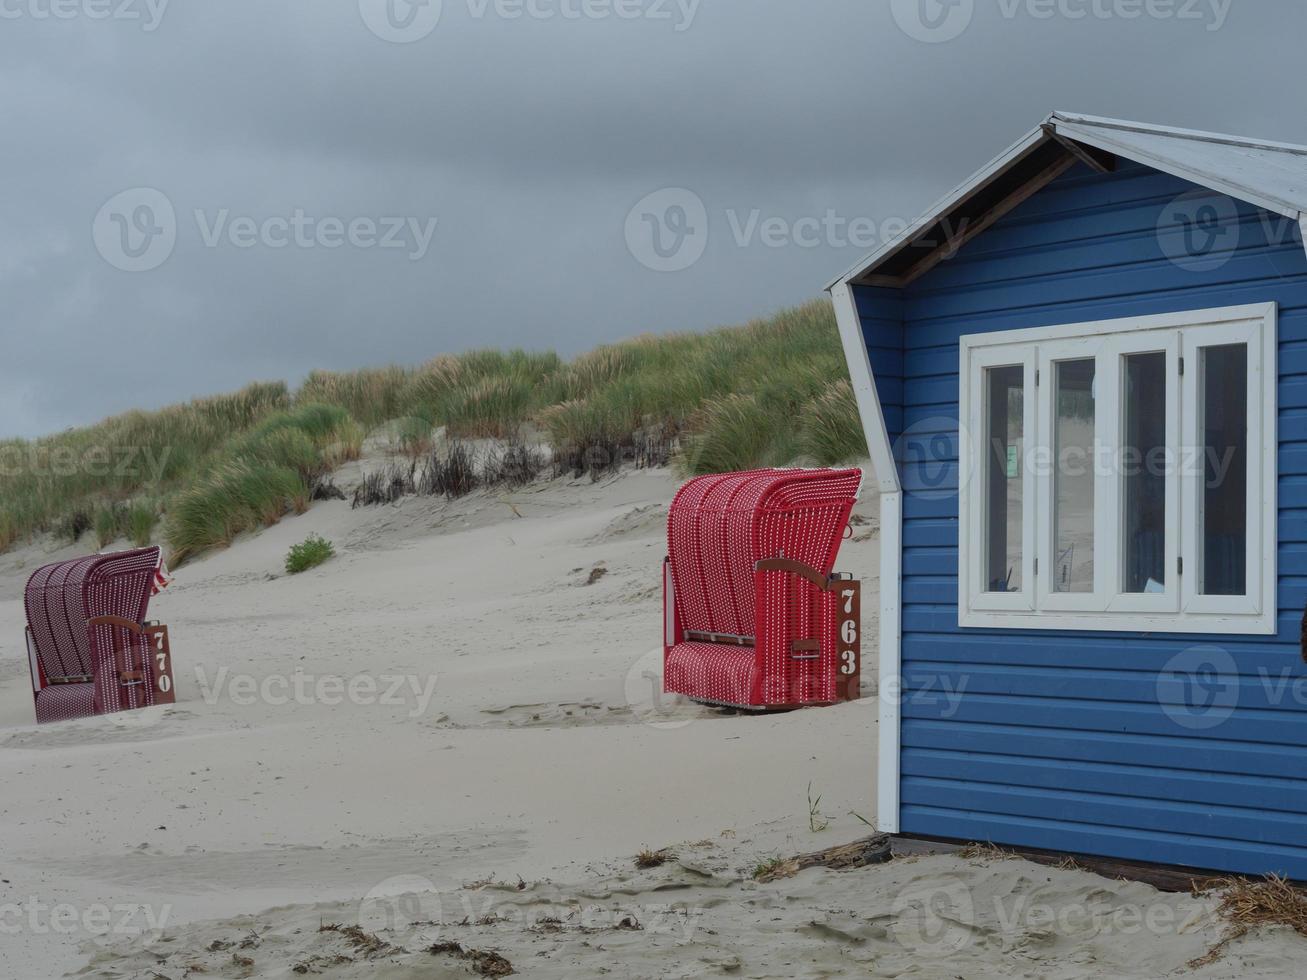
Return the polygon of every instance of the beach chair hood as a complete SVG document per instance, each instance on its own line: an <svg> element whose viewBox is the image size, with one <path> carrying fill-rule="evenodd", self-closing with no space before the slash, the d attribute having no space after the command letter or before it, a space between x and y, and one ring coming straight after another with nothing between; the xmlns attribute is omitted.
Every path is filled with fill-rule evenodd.
<svg viewBox="0 0 1307 980"><path fill-rule="evenodd" d="M37 721L53 721L136 708L173 698L170 663L160 664L154 650L161 645L157 627L152 634L146 621L150 598L168 582L158 546L124 552L91 556L42 566L29 578L24 595ZM168 680L160 679L165 668ZM166 647L166 630L161 643Z"/></svg>
<svg viewBox="0 0 1307 980"><path fill-rule="evenodd" d="M754 706L836 701L836 678L830 675L834 648L800 652L815 662L796 666L790 642L823 630L822 618L835 615L834 606L818 602L814 592L826 589L863 477L858 469L769 469L699 477L686 483L676 495L669 511L667 577L669 612L665 689L709 701ZM811 572L809 581L797 581L793 570L764 567L779 560Z"/></svg>

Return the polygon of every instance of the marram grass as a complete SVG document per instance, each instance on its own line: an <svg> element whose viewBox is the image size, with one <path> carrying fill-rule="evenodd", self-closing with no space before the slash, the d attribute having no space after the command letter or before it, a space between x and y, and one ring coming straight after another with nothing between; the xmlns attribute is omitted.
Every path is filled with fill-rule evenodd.
<svg viewBox="0 0 1307 980"><path fill-rule="evenodd" d="M742 326L706 332L648 335L600 347L565 362L552 352L480 350L435 358L417 367L392 366L349 372L313 372L293 394L283 382L259 383L234 393L149 412L133 412L43 439L0 441L0 552L41 532L52 532L107 547L120 540L144 544L162 535L178 562L307 507L316 479L360 454L368 432L394 431L403 449L421 455L436 428L458 438L512 438L528 426L541 433L561 459L621 458L654 441L674 446L676 466L687 475L790 463L825 465L862 459L867 454L830 305L822 299Z"/></svg>

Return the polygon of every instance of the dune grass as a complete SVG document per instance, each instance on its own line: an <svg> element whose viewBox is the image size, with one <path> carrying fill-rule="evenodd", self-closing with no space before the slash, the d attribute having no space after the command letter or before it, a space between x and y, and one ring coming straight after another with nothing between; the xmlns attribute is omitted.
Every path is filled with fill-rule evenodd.
<svg viewBox="0 0 1307 980"><path fill-rule="evenodd" d="M284 382L252 385L233 394L203 399L153 412L130 412L91 426L31 441L11 440L0 442L0 551L41 531L53 531L74 541L91 529L107 536L123 505L130 514L138 507L153 506L157 516L164 496L189 484L206 460L213 456L231 437L272 412L289 408L292 399ZM105 508L113 510L114 517L97 516Z"/></svg>
<svg viewBox="0 0 1307 980"><path fill-rule="evenodd" d="M116 542L147 543L162 535L178 562L308 506L316 480L339 464L358 457L367 433L384 430L414 460L430 454L437 427L453 438L542 439L575 472L597 474L625 461L661 462L669 457L683 473L694 474L790 463L831 464L863 458L866 451L829 302L819 300L746 325L707 332L644 336L600 347L566 362L552 352L481 350L442 356L416 367L393 366L348 372L313 372L294 393L283 382L259 383L234 393L149 412L133 412L42 439L0 441L0 552L44 531L75 541L91 533L101 549Z"/></svg>
<svg viewBox="0 0 1307 980"><path fill-rule="evenodd" d="M287 411L270 414L243 433L230 439L213 463L200 472L193 483L178 493L168 513L165 534L175 562L179 563L211 547L229 544L237 534L278 523L288 512L302 513L308 509L314 480L344 462L358 458L365 433L344 407L310 402Z"/></svg>

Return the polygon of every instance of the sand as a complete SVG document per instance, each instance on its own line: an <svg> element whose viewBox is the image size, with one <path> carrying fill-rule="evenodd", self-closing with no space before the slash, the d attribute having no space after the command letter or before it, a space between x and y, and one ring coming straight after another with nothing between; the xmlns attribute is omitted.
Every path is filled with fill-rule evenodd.
<svg viewBox="0 0 1307 980"><path fill-rule="evenodd" d="M660 663L663 520L677 478L657 470L629 472L600 482L560 480L450 503L418 499L360 511L332 501L180 569L151 611L171 625L179 694L177 706L36 728L22 637L21 585L34 566L62 553L42 544L0 558L0 976L15 977L463 977L498 970L497 952L523 976L558 977L1157 976L1184 969L1221 935L1211 902L1016 861L925 857L852 872L810 871L763 886L751 880L760 862L862 837L874 809L875 677L866 677L863 702L758 718L651 700ZM1307 940L1273 929L1237 943L1226 959L1194 976L1293 976L1307 953ZM876 500L864 499L838 566L866 579L864 634L875 634ZM288 547L315 531L335 542L338 558L293 578L281 568ZM643 848L671 848L663 866L637 871L630 856ZM321 926L360 924L371 939Z"/></svg>

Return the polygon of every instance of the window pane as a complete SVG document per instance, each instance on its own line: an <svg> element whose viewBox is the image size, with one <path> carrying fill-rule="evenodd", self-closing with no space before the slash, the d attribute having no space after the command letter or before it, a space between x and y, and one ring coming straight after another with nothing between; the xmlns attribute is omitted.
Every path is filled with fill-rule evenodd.
<svg viewBox="0 0 1307 980"><path fill-rule="evenodd" d="M1166 394L1166 354L1161 352L1126 355L1123 368L1124 424L1122 461L1124 507L1123 580L1125 593L1146 593L1163 592L1165 587L1166 456L1167 407Z"/></svg>
<svg viewBox="0 0 1307 980"><path fill-rule="evenodd" d="M1024 413L1024 368L1020 365L986 369L987 452L985 469L987 518L985 544L986 592L1014 592L1022 590L1022 487L1022 461Z"/></svg>
<svg viewBox="0 0 1307 980"><path fill-rule="evenodd" d="M1054 398L1055 491L1053 591L1087 593L1094 589L1094 459L1095 407L1094 403L1095 359L1056 362Z"/></svg>
<svg viewBox="0 0 1307 980"><path fill-rule="evenodd" d="M1199 593L1206 595L1246 595L1247 481L1248 445L1248 354L1246 344L1203 348L1200 381L1205 474L1202 498L1202 564Z"/></svg>

